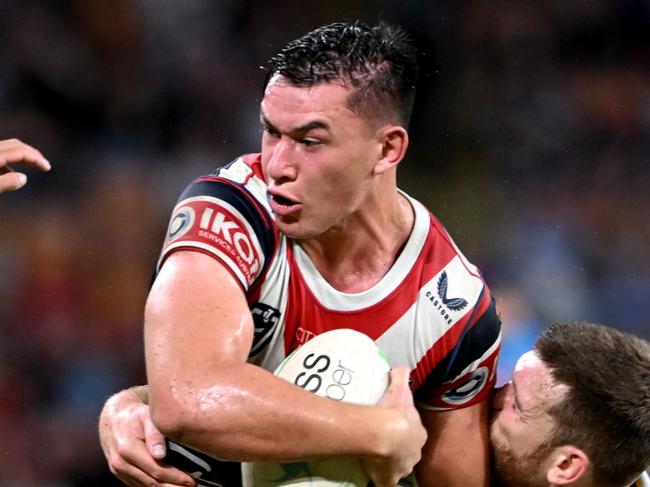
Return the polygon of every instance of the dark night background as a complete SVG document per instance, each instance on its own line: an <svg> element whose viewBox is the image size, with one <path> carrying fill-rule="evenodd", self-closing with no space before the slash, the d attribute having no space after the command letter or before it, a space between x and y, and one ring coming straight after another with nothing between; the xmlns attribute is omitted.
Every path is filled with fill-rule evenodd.
<svg viewBox="0 0 650 487"><path fill-rule="evenodd" d="M55 167L48 175L28 171L30 182L21 191L0 195L0 438L0 484L25 487L75 487L120 485L109 476L97 441L96 422L104 398L125 386L143 382L142 313L150 276L172 206L186 183L243 153L259 150L258 107L263 76L259 66L289 40L321 24L339 20L392 21L410 30L418 45L422 69L409 153L400 170L400 187L426 204L441 219L470 260L481 268L496 297L504 323L504 346L500 382L506 379L513 360L549 322L571 319L595 320L650 338L650 2L641 0L552 0L382 1L108 0L76 1L0 0L0 138L17 137L41 149Z"/></svg>

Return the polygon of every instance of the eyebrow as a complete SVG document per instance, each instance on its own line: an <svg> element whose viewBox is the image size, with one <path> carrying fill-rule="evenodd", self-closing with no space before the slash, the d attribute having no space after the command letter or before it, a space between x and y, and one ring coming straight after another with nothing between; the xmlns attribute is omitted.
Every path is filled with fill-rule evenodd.
<svg viewBox="0 0 650 487"><path fill-rule="evenodd" d="M322 121L314 120L295 127L288 131L293 134L298 133L302 133L307 132L314 129L320 129L329 130L330 126L326 123ZM273 124L265 115L262 111L260 114L260 122L265 126L279 132L279 130Z"/></svg>

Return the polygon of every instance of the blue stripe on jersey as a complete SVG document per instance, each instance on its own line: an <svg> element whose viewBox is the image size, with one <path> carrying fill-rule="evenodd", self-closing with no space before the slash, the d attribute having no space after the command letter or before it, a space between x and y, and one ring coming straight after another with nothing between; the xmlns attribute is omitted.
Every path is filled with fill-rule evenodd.
<svg viewBox="0 0 650 487"><path fill-rule="evenodd" d="M261 205L255 203L255 197L249 193L243 185L231 181L227 182L216 180L197 180L189 185L179 198L178 203L188 198L199 196L208 196L223 200L237 209L254 230L261 247L265 263L259 275L263 275L271 260L275 245L275 237L270 216Z"/></svg>
<svg viewBox="0 0 650 487"><path fill-rule="evenodd" d="M472 327L464 331L463 335L454 348L441 360L416 392L416 398L420 393L429 391L445 383L454 379L467 367L486 353L498 339L502 322L497 315L494 297L491 302L488 308ZM481 300L480 297L476 306L478 307Z"/></svg>

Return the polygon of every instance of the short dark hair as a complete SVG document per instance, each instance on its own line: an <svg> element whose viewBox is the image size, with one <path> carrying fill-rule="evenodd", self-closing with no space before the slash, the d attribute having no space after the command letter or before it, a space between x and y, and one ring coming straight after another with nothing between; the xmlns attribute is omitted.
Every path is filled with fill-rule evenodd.
<svg viewBox="0 0 650 487"><path fill-rule="evenodd" d="M400 27L383 23L373 26L356 21L352 23L334 23L320 27L289 43L267 63L264 88L273 76L279 74L294 86L307 87L322 83L339 81L350 85L355 89L348 99L348 107L353 111L369 118L385 118L404 126L408 125L414 101L417 76L417 58L415 46L408 34Z"/></svg>
<svg viewBox="0 0 650 487"><path fill-rule="evenodd" d="M549 413L557 422L550 446L573 445L583 450L589 457L592 464L594 481L598 486L628 485L650 465L650 343L635 336L602 325L579 322L558 323L548 328L537 341L536 350L556 381L567 385L569 389L561 403L554 406Z"/></svg>

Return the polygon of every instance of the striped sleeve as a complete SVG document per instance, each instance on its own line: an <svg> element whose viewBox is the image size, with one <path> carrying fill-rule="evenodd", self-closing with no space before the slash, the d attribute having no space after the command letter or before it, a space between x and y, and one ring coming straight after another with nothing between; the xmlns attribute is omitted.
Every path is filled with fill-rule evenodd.
<svg viewBox="0 0 650 487"><path fill-rule="evenodd" d="M173 211L157 267L158 271L167 257L177 250L194 250L210 256L222 263L241 285L246 292L258 276L262 274L274 250L275 240L271 219L269 214L242 184L216 175L198 179L188 186L179 199Z"/></svg>
<svg viewBox="0 0 650 487"><path fill-rule="evenodd" d="M496 381L496 368L501 339L500 320L496 312L494 301L490 296L486 286L476 306L476 315L470 319L457 343L436 366L415 394L418 405L426 409L437 410L448 410L469 407L487 399Z"/></svg>

